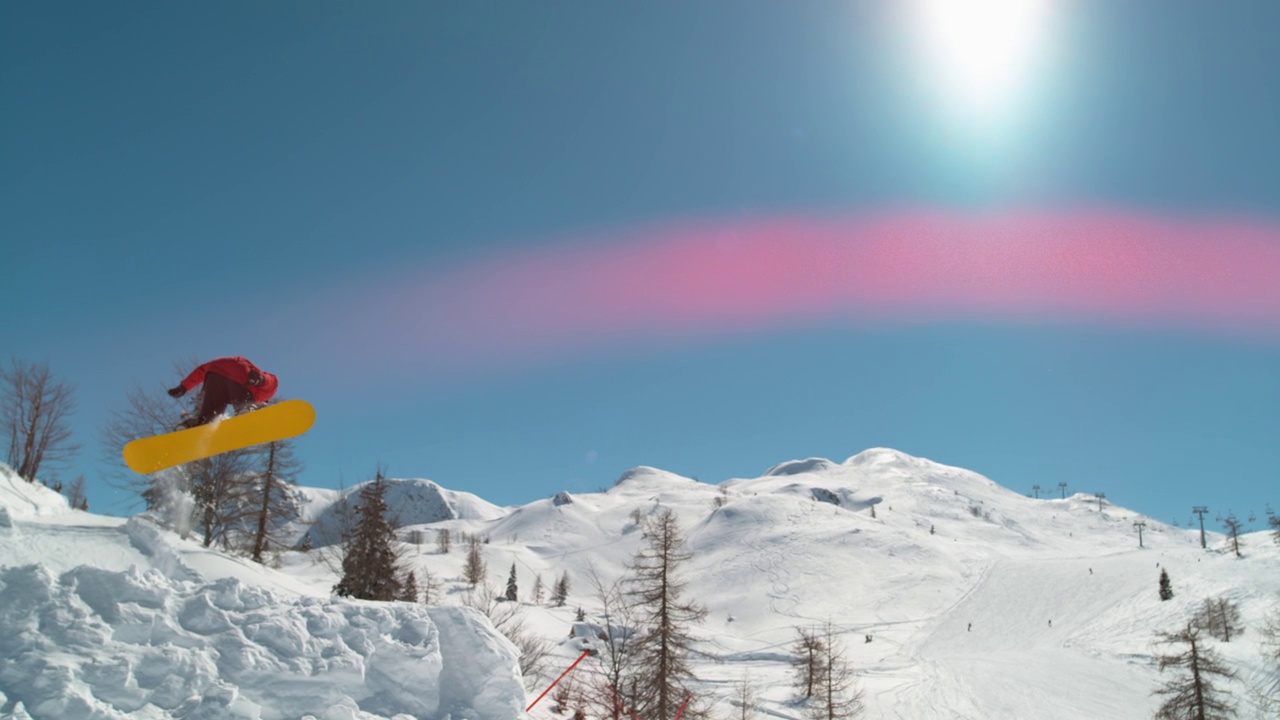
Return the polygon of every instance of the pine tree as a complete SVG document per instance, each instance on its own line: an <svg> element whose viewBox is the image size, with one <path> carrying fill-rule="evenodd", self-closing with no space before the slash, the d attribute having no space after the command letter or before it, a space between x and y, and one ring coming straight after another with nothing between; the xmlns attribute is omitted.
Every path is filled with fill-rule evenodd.
<svg viewBox="0 0 1280 720"><path fill-rule="evenodd" d="M557 607L561 607L565 605L570 591L570 581L567 571L564 571L554 584L551 597L552 604Z"/></svg>
<svg viewBox="0 0 1280 720"><path fill-rule="evenodd" d="M1174 594L1169 577L1166 570L1162 568L1159 579L1159 596L1162 601L1167 601L1173 598Z"/></svg>
<svg viewBox="0 0 1280 720"><path fill-rule="evenodd" d="M691 627L704 619L706 612L699 604L682 599L685 583L680 576L681 568L693 557L684 548L684 540L674 512L668 509L646 523L644 537L649 545L638 553L632 563L628 596L636 608L641 630L635 644L640 667L646 668L633 709L642 717L673 718L691 696L688 685L696 680L689 663L692 647Z"/></svg>
<svg viewBox="0 0 1280 720"><path fill-rule="evenodd" d="M535 576L535 582L533 590L533 594L534 604L541 605L544 599L545 591L544 584L540 574Z"/></svg>
<svg viewBox="0 0 1280 720"><path fill-rule="evenodd" d="M516 569L515 563L513 561L507 583L504 600L513 602L518 600L518 593Z"/></svg>
<svg viewBox="0 0 1280 720"><path fill-rule="evenodd" d="M342 562L343 576L333 590L335 594L361 599L390 601L400 597L402 590L398 567L399 559L394 547L394 529L387 518L386 492L387 487L380 469L373 480L360 489L354 533L347 544Z"/></svg>
<svg viewBox="0 0 1280 720"><path fill-rule="evenodd" d="M451 531L447 528L441 528L437 534L437 549L440 554L449 554L451 547Z"/></svg>
<svg viewBox="0 0 1280 720"><path fill-rule="evenodd" d="M88 501L85 492L85 476L82 474L76 477L67 493L67 498L68 504L72 509L88 511Z"/></svg>
<svg viewBox="0 0 1280 720"><path fill-rule="evenodd" d="M1197 629L1189 625L1185 629L1176 633L1158 633L1159 642L1167 644L1186 644L1187 650L1177 654L1159 656L1159 667L1162 672L1168 667L1183 668L1186 675L1171 679L1152 694L1168 697L1155 714L1155 720L1227 720L1235 717L1235 707L1226 700L1226 694L1215 687L1212 677L1234 678L1236 674L1224 666L1220 657L1202 642Z"/></svg>
<svg viewBox="0 0 1280 720"><path fill-rule="evenodd" d="M407 602L418 602L419 590L418 583L415 571L409 570L405 576L401 584L401 591L396 599Z"/></svg>

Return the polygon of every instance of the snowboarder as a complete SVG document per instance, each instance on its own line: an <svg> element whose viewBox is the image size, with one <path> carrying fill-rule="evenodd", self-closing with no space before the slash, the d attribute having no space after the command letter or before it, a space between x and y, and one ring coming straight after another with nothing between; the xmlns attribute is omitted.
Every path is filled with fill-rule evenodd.
<svg viewBox="0 0 1280 720"><path fill-rule="evenodd" d="M203 396L199 411L193 416L184 417L177 429L184 429L208 423L225 411L228 405L233 405L237 414L257 409L266 404L277 393L278 379L276 375L263 371L247 359L239 356L217 358L198 366L177 386L168 390L168 394L176 399L203 383Z"/></svg>

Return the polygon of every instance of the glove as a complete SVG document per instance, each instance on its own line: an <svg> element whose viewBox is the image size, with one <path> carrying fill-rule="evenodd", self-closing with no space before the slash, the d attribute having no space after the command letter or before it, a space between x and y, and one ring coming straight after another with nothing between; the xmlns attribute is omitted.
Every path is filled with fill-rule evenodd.
<svg viewBox="0 0 1280 720"><path fill-rule="evenodd" d="M174 398L180 398L186 393L186 389L180 385L166 391L170 396Z"/></svg>

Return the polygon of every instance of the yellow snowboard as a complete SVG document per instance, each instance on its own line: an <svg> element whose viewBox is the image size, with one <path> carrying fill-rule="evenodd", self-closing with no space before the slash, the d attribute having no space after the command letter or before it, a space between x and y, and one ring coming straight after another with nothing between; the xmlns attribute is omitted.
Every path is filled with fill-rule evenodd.
<svg viewBox="0 0 1280 720"><path fill-rule="evenodd" d="M192 428L132 441L124 447L123 454L126 464L135 472L147 474L226 452L302 435L315 423L315 410L307 401L292 399L269 405L262 409Z"/></svg>

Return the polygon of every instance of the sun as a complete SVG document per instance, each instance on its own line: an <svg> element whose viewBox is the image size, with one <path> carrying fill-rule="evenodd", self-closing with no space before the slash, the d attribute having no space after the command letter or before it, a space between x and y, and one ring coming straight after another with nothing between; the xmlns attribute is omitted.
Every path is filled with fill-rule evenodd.
<svg viewBox="0 0 1280 720"><path fill-rule="evenodd" d="M942 89L963 108L973 113L989 114L1014 101L1028 79L1039 56L1049 24L1049 0L916 0L916 24L922 31L921 35L926 57L931 59L929 72L936 77Z"/></svg>

